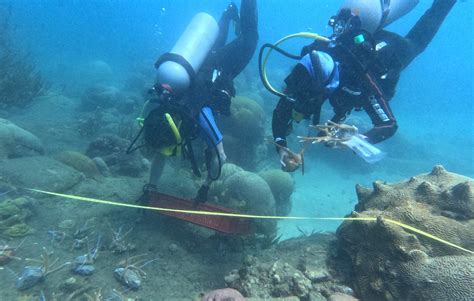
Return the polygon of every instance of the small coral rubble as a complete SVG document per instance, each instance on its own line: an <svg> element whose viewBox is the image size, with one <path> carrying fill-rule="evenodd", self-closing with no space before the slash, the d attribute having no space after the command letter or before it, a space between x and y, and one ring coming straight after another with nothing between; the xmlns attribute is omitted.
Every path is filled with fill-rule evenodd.
<svg viewBox="0 0 474 301"><path fill-rule="evenodd" d="M247 255L240 269L234 270L224 278L229 287L236 289L246 297L255 298L262 298L262 300L281 300L292 297L296 300L323 300L337 292L349 296L353 291L331 276L330 272L325 263L329 245L334 242L334 236L327 234L316 234L311 236L287 240L255 256Z"/></svg>
<svg viewBox="0 0 474 301"><path fill-rule="evenodd" d="M86 155L91 158L101 157L107 165L112 173L121 175L125 175L135 177L139 177L145 169L142 156L137 152L130 155L126 153L129 143L129 141L112 134L105 134L98 137L90 143L86 152Z"/></svg>
<svg viewBox="0 0 474 301"><path fill-rule="evenodd" d="M0 233L7 237L19 237L24 236L30 234L33 230L25 223L28 218L32 215L32 211L28 208L31 207L31 199L23 197L9 200L0 203Z"/></svg>

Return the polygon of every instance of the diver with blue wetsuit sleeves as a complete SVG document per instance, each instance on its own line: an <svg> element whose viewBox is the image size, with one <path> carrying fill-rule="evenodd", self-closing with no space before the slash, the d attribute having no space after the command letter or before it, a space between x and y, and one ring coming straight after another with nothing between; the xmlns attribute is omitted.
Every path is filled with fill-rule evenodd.
<svg viewBox="0 0 474 301"><path fill-rule="evenodd" d="M394 135L398 127L396 119L388 103L393 97L402 70L428 46L457 0L434 0L433 4L418 21L405 37L383 29L383 20L390 11L389 1L381 1L383 10L382 19L379 24L371 29L368 23L364 24L363 15L346 8L341 9L337 15L331 18L329 23L333 28L334 32L329 42L316 41L302 49L302 58L285 80L286 86L285 97L281 97L273 113L272 126L273 135L276 143L286 147L286 138L291 130L292 122L312 118L312 125L319 125L322 104L328 99L335 112L331 122L341 123L352 110L364 110L370 118L374 128L363 134L367 141L373 144L378 143ZM278 148L282 168L287 171L294 171L298 165L291 164L290 157L285 148ZM362 2L363 6L369 2Z"/></svg>
<svg viewBox="0 0 474 301"><path fill-rule="evenodd" d="M151 91L151 97L146 103L142 112L142 127L145 145L154 151L148 184L144 188L144 198L151 191L158 191L158 182L164 168L166 156L176 156L182 154L191 161L194 173L200 177L200 172L194 157L192 142L195 138L202 137L208 145L206 152L207 177L194 200L200 202L206 201L210 183L218 177L220 170L212 176L211 166L221 167L226 158L221 134L214 119L214 114L230 115L231 98L235 96L234 79L247 65L254 53L258 42L258 17L256 0L242 0L240 12L234 2L227 6L214 30L212 17L201 17L192 30L198 30L188 35L191 41L183 48L198 44L204 49L208 40L213 41L208 50L196 49L187 53L183 50L181 56L174 53L167 53L161 56L155 65L159 73L157 83ZM236 25L236 38L227 44L228 31L232 20ZM202 59L202 65L197 69L198 62L193 64L200 52L205 53ZM189 83L182 84L183 78L180 74L173 74L182 70L186 73L184 78L190 78ZM170 62L180 66L171 68L164 65ZM201 35L199 43L195 43L196 35ZM214 41L208 37L215 35Z"/></svg>

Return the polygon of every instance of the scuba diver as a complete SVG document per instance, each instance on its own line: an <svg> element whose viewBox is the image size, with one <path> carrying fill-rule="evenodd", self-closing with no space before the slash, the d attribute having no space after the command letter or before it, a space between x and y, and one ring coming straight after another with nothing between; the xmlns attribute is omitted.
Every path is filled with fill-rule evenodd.
<svg viewBox="0 0 474 301"><path fill-rule="evenodd" d="M165 165L165 157L182 155L190 160L193 171L197 176L201 175L194 156L192 141L201 136L207 143L206 155L207 177L194 200L201 203L206 201L210 183L219 177L221 167L226 158L221 134L214 119L214 114L230 115L231 98L235 96L233 80L247 65L255 51L258 40L258 17L256 0L242 0L239 14L237 6L233 3L229 4L218 23L208 14L200 13L195 16L171 51L162 55L155 64L157 71L157 82L150 92L150 96L145 104L140 118L145 146L154 151L148 184L144 186L144 194L140 201L146 200L149 191L157 191L159 181ZM226 43L231 21L235 22L236 37L233 41ZM214 165L218 171L213 174L211 170Z"/></svg>
<svg viewBox="0 0 474 301"><path fill-rule="evenodd" d="M291 130L292 123L312 118L312 125L319 125L322 104L328 99L334 110L333 123L341 123L352 110L364 110L370 118L374 127L362 135L365 143L376 144L394 135L398 127L396 119L389 105L389 101L393 98L401 71L405 68L424 50L434 37L456 0L434 0L432 5L417 22L405 37L382 29L385 25L394 21L411 10L418 2L413 0L385 1L373 1L347 0L337 15L330 19L329 24L333 29L333 35L328 39L317 40L311 44L303 47L299 62L285 79L286 88L273 112L272 129L275 143L281 146L277 148L283 170L291 172L299 166L291 163L291 157L288 151L286 137ZM318 136L324 135L321 131Z"/></svg>

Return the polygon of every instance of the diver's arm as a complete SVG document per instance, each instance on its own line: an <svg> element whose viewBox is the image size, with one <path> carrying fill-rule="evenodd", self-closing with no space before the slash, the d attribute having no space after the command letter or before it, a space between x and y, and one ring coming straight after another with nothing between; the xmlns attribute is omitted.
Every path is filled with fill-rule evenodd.
<svg viewBox="0 0 474 301"><path fill-rule="evenodd" d="M273 134L275 141L282 146L286 146L286 136L291 126L292 116L295 103L305 103L307 98L312 96L311 93L311 88L313 84L313 81L306 67L301 63L296 64L290 74L285 78L286 88L284 92L287 97L281 97L276 107L273 112L272 127ZM300 105L298 109L302 112L298 112L307 115L313 114L318 115L317 119L319 119L319 113L315 112L309 112L309 108L305 108L304 106Z"/></svg>
<svg viewBox="0 0 474 301"><path fill-rule="evenodd" d="M214 45L214 48L219 48L224 46L227 40L230 23L232 21L237 22L239 18L238 14L238 10L236 4L232 2L231 2L223 12L218 24L219 28L219 34Z"/></svg>
<svg viewBox="0 0 474 301"><path fill-rule="evenodd" d="M374 125L372 129L367 132L363 134L371 144L375 144L383 141L389 138L394 135L398 128L397 122L388 103L382 99L371 98L364 106L364 109L367 113L372 121L373 125Z"/></svg>
<svg viewBox="0 0 474 301"><path fill-rule="evenodd" d="M273 112L272 123L272 130L274 139L274 143L277 145L276 150L279 155L280 159L280 163L284 171L290 172L296 170L297 166L298 165L294 165L291 169L291 156L287 148L287 142L286 137L291 129L292 118L293 104L287 97L281 97L276 107Z"/></svg>
<svg viewBox="0 0 474 301"><path fill-rule="evenodd" d="M398 128L398 126L396 122L391 122L384 125L378 125L373 127L372 129L365 133L363 135L367 137L368 143L369 141L372 145L373 144L379 143L389 138L394 135Z"/></svg>
<svg viewBox="0 0 474 301"><path fill-rule="evenodd" d="M286 137L290 127L291 123L291 119L293 104L285 97L281 97L276 107L273 112L272 121L272 132L276 143L282 146L286 147L287 145Z"/></svg>
<svg viewBox="0 0 474 301"><path fill-rule="evenodd" d="M238 75L240 74L250 61L255 52L258 40L258 19L257 4L256 0L242 0L240 12L240 34L233 41L217 50L213 54L212 61L226 77L232 80Z"/></svg>
<svg viewBox="0 0 474 301"><path fill-rule="evenodd" d="M198 191L197 196L193 199L197 202L206 202L210 185L217 175L211 169L212 166L216 166L220 169L226 160L226 156L223 144L223 136L218 128L213 115L212 109L208 106L201 108L198 120L199 125L207 143L208 147L206 151L206 158L207 176L205 181ZM213 151L214 148L217 151Z"/></svg>
<svg viewBox="0 0 474 301"><path fill-rule="evenodd" d="M438 31L449 12L457 1L455 0L434 0L432 5L424 14L406 36L405 38L411 43L412 47L411 52L412 50L410 61L412 60L424 50L432 40Z"/></svg>
<svg viewBox="0 0 474 301"><path fill-rule="evenodd" d="M312 125L315 126L320 124L320 118L322 106L322 103L321 105L317 107L313 113L312 121Z"/></svg>
<svg viewBox="0 0 474 301"><path fill-rule="evenodd" d="M216 175L212 175L212 171L210 169L210 165L217 166L221 168L226 159L226 156L224 150L223 142L221 141L215 146L217 150L217 154L211 151L206 151L206 160L209 160L209 162L206 162L207 168L207 176L205 181L198 190L197 194L193 200L197 203L203 203L208 201L208 195L210 186L215 179ZM207 156L211 156L208 159ZM219 162L220 159L220 164Z"/></svg>
<svg viewBox="0 0 474 301"><path fill-rule="evenodd" d="M241 22L240 26L241 34L247 39L251 40L256 43L258 39L258 17L257 4L257 0L242 0L240 12L240 22Z"/></svg>

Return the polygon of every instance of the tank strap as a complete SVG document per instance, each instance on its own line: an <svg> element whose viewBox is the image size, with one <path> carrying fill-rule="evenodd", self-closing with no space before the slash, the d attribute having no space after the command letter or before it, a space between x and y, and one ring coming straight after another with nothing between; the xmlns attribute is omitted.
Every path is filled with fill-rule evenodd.
<svg viewBox="0 0 474 301"><path fill-rule="evenodd" d="M185 69L189 76L191 81L192 82L196 76L196 71L195 73L194 69L190 63L182 56L174 53L171 53L167 52L169 53L165 53L159 57L155 64L155 68L158 69L164 62L169 61L175 62L182 66Z"/></svg>

